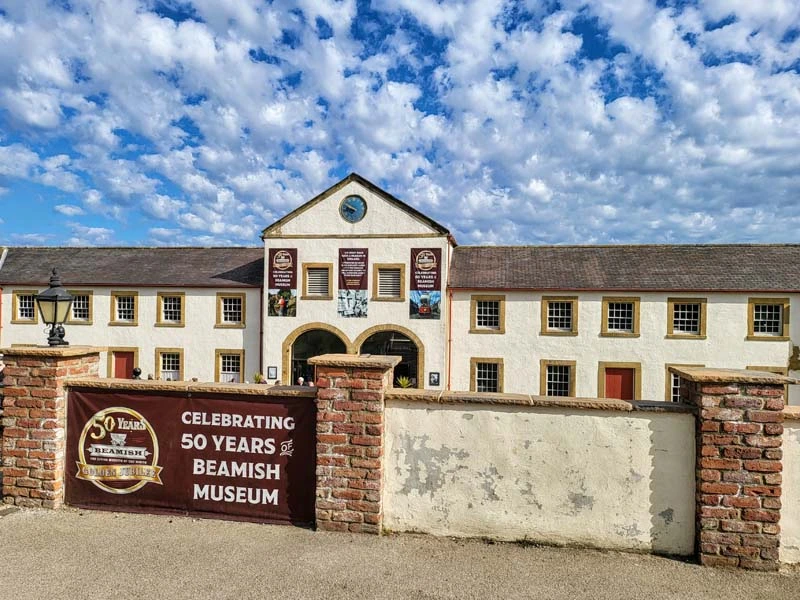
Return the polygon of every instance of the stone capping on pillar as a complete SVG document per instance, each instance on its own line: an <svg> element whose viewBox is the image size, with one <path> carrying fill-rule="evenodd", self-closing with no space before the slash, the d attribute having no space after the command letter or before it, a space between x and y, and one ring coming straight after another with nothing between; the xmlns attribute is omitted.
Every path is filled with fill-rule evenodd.
<svg viewBox="0 0 800 600"><path fill-rule="evenodd" d="M343 531L380 534L382 530L383 508L382 499L383 487L385 391L392 387L393 370L402 357L363 355L332 354L310 358L308 363L316 367L317 409L316 523L318 529L329 531Z"/></svg>
<svg viewBox="0 0 800 600"><path fill-rule="evenodd" d="M99 355L106 348L85 346L0 348L6 366L4 370L2 455L3 483L3 503L29 507L58 508L63 502L63 482L65 454L66 408L66 380L71 377L97 377L99 367Z"/></svg>
<svg viewBox="0 0 800 600"><path fill-rule="evenodd" d="M774 571L779 569L780 519L782 484L782 443L786 385L798 383L795 379L772 373L745 370L684 367L671 367L670 371L681 378L681 401L696 408L696 552L701 565Z"/></svg>

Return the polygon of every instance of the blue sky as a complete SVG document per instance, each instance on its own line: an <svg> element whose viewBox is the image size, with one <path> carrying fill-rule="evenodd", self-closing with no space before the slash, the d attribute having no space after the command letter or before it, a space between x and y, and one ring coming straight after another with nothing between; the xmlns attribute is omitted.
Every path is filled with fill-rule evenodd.
<svg viewBox="0 0 800 600"><path fill-rule="evenodd" d="M0 0L0 245L256 245L261 229L354 170L448 227L462 244L799 242L800 220L800 3L796 0L602 0L592 1L274 0Z"/></svg>

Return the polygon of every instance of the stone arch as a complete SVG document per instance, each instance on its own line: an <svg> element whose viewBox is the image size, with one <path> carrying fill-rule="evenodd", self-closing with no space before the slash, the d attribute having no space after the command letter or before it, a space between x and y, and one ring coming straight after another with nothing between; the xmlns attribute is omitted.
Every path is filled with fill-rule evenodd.
<svg viewBox="0 0 800 600"><path fill-rule="evenodd" d="M402 326L394 324L383 324L371 327L364 331L357 337L353 343L353 351L356 353L361 353L361 347L370 337L377 333L395 331L409 338L417 346L417 377L418 387L422 390L425 386L424 376L425 370L425 363L424 365L425 352L424 345L419 337L411 330Z"/></svg>
<svg viewBox="0 0 800 600"><path fill-rule="evenodd" d="M281 383L285 385L292 385L291 376L292 353L294 344L300 336L310 331L319 330L325 331L334 335L340 339L344 344L348 354L354 354L356 351L354 345L346 334L339 329L329 324L318 322L311 322L303 325L292 331L284 340L282 346L282 364Z"/></svg>

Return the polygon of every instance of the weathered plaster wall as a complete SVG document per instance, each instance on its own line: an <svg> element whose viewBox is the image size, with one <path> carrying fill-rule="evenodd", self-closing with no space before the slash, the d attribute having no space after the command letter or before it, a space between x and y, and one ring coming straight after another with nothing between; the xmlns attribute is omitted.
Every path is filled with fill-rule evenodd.
<svg viewBox="0 0 800 600"><path fill-rule="evenodd" d="M694 523L694 421L690 414L535 408L518 406L440 405L389 399L386 411L385 528L397 531L413 531L452 536L485 536L493 538L583 545L685 555L693 553Z"/></svg>
<svg viewBox="0 0 800 600"><path fill-rule="evenodd" d="M470 298L474 293L459 291L454 293L452 309L453 329L451 389L462 390L470 389L470 357L502 357L504 361L504 392L539 394L539 360L544 359L575 360L577 372L575 396L598 397L598 362L639 362L642 367L642 400L665 400L665 364L691 364L709 367L742 368L749 366L787 367L792 351L792 341L746 341L748 294L662 293L579 293L578 326L577 336L541 335L541 295L560 295L555 293L521 292L495 292L505 296L505 334L470 334ZM707 297L707 339L667 339L667 298L682 297ZM640 336L635 338L601 337L602 301L603 296L640 296ZM800 319L791 318L790 335L796 344L800 343ZM800 404L800 386L791 386L789 404ZM793 306L790 314L795 317L800 297L790 296ZM750 294L759 297L786 297L788 294Z"/></svg>
<svg viewBox="0 0 800 600"><path fill-rule="evenodd" d="M92 324L66 323L66 340L72 345L86 345L104 347L138 347L139 365L143 372L143 378L155 373L155 348L184 348L184 379L196 377L201 381L213 382L215 375L215 349L245 349L245 379L251 381L255 372L259 371L261 308L260 288L230 288L208 289L186 288L148 288L116 286L113 290L138 291L138 326L109 325L111 313L111 288L72 286L66 281L64 286L71 290L93 290ZM8 347L19 344L45 345L47 338L44 324L11 324L11 294L15 288L9 287L3 290L2 333L2 344ZM246 294L246 328L216 328L216 296L218 292ZM158 292L185 292L185 327L156 327L157 296ZM100 376L105 377L107 373L107 352L100 355Z"/></svg>
<svg viewBox="0 0 800 600"><path fill-rule="evenodd" d="M795 409L792 418L785 421L784 425L783 448L783 479L781 521L781 536L780 557L781 562L792 563L800 563L800 410Z"/></svg>

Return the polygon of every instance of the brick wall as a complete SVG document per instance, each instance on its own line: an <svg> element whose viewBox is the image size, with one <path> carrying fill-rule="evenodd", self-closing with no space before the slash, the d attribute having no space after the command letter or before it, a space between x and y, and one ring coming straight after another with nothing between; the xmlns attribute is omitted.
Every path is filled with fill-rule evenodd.
<svg viewBox="0 0 800 600"><path fill-rule="evenodd" d="M63 474L65 455L66 400L64 380L69 377L98 376L99 349L84 347L68 347L59 349L43 348L15 348L1 350L6 366L4 370L2 455L3 459L3 502L17 506L55 508L63 503Z"/></svg>
<svg viewBox="0 0 800 600"><path fill-rule="evenodd" d="M696 444L696 543L699 563L709 566L723 566L772 571L779 568L780 522L782 471L782 447L784 395L784 379L779 376L742 371L704 369L693 373L682 371L680 376L686 381L681 392L686 402L697 407Z"/></svg>
<svg viewBox="0 0 800 600"><path fill-rule="evenodd" d="M310 359L309 363L316 366L317 404L317 463L316 518L318 528L327 531L346 531L380 534L382 526L382 519L384 412L384 391L391 386L393 367L400 362L400 357L364 357L349 355L328 355Z"/></svg>

